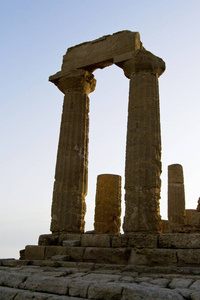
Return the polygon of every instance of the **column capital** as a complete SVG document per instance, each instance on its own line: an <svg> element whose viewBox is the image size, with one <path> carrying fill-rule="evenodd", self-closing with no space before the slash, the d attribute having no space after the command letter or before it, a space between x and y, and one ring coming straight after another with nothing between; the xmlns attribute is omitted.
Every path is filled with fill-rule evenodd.
<svg viewBox="0 0 200 300"><path fill-rule="evenodd" d="M129 78L130 79L133 74L140 72L146 72L155 74L158 78L165 70L165 62L160 58L154 55L150 52L143 49L139 49L135 51L134 52L132 58L122 63L121 66L123 68L125 76Z"/></svg>
<svg viewBox="0 0 200 300"><path fill-rule="evenodd" d="M52 82L57 86L59 90L65 94L69 91L84 91L87 95L90 93L94 91L96 85L96 81L93 74L91 72L81 69L79 70L74 70L68 73L60 72L59 77L55 78L56 77L52 76L48 79Z"/></svg>

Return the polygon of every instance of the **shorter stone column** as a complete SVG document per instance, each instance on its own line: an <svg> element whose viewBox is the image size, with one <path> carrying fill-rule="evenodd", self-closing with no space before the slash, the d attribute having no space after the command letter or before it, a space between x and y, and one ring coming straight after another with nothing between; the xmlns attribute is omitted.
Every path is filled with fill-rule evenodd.
<svg viewBox="0 0 200 300"><path fill-rule="evenodd" d="M168 220L172 223L180 224L185 224L185 199L184 184L183 169L181 165L179 164L173 164L168 166Z"/></svg>
<svg viewBox="0 0 200 300"><path fill-rule="evenodd" d="M190 224L190 222L193 217L197 212L197 210L193 209L187 209L185 210L186 218L186 224Z"/></svg>
<svg viewBox="0 0 200 300"><path fill-rule="evenodd" d="M109 174L102 174L97 177L96 199L95 212L95 221L94 225L95 233L100 234L120 234L121 216L121 176Z"/></svg>
<svg viewBox="0 0 200 300"><path fill-rule="evenodd" d="M197 212L200 212L200 196L197 203L197 210L196 208Z"/></svg>

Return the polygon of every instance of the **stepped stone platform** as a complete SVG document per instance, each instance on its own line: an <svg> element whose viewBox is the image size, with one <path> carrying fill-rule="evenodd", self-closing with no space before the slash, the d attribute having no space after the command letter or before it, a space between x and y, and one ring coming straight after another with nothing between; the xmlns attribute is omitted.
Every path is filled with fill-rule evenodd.
<svg viewBox="0 0 200 300"><path fill-rule="evenodd" d="M30 245L20 252L21 260L7 259L0 260L0 300L21 300L26 299L49 300L53 299L57 300L110 299L116 300L143 299L200 299L200 233L182 233L148 234L142 233L115 235L87 233L81 234L68 234L58 235L54 234L40 235L38 245Z"/></svg>
<svg viewBox="0 0 200 300"><path fill-rule="evenodd" d="M28 245L25 249L21 251L21 259L32 260L58 260L80 262L87 262L105 264L111 264L128 265L132 264L137 265L145 265L152 266L156 265L195 266L200 266L200 233L195 233L191 234L185 233L151 234L145 234L137 233L133 234L115 235L101 234L103 235L84 233L86 234L64 234L60 235L52 234L39 236L39 246Z"/></svg>
<svg viewBox="0 0 200 300"><path fill-rule="evenodd" d="M80 262L72 262L48 260L20 260L8 259L6 260L0 260L0 300L22 300L26 299L47 300L60 300L107 299L119 300L144 299L148 300L157 299L171 299L175 300L184 299L189 299L200 300L200 267L193 265L192 267L160 266L129 265L103 264Z"/></svg>

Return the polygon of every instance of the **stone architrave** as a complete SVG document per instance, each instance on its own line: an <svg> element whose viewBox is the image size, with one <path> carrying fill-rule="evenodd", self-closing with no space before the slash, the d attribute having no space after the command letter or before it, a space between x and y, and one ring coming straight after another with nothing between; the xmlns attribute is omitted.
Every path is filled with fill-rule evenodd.
<svg viewBox="0 0 200 300"><path fill-rule="evenodd" d="M186 219L185 212L185 197L184 184L183 169L181 165L179 164L173 164L168 166L168 219L171 223L180 224L185 224Z"/></svg>
<svg viewBox="0 0 200 300"><path fill-rule="evenodd" d="M71 72L63 77L54 81L58 88L65 94L63 108L57 157L52 206L52 210L51 231L54 233L61 233L68 232L79 233L84 232L84 227L85 223L84 218L86 210L85 197L87 193L88 158L88 148L89 114L89 101L88 94L93 91L94 91L96 82L93 75L89 72L84 70L77 70L72 72Z"/></svg>
<svg viewBox="0 0 200 300"><path fill-rule="evenodd" d="M130 78L128 120L126 154L125 179L125 201L126 207L123 228L125 233L141 231L148 232L158 232L161 228L161 224L159 204L161 182L160 178L161 170L161 146L160 123L159 93L158 88L158 77L165 71L165 64L162 59L145 50L141 49L134 51L132 58L119 65L123 68L126 77Z"/></svg>
<svg viewBox="0 0 200 300"><path fill-rule="evenodd" d="M109 174L102 174L97 177L96 199L95 210L95 220L94 227L95 233L100 234L120 234L121 216L121 176Z"/></svg>

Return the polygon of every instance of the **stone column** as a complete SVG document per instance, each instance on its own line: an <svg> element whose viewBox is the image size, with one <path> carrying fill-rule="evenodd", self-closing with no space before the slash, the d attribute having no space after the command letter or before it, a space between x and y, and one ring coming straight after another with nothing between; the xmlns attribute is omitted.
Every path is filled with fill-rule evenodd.
<svg viewBox="0 0 200 300"><path fill-rule="evenodd" d="M196 214L197 210L193 209L187 209L185 210L186 224L190 224L190 222L194 215Z"/></svg>
<svg viewBox="0 0 200 300"><path fill-rule="evenodd" d="M158 77L165 71L165 64L162 59L155 56L151 53L145 50L136 50L131 58L123 63L122 67L126 76L130 79L129 103L128 112L127 139L126 152L125 181L125 201L126 207L123 228L125 233L134 232L158 232L161 228L159 203L161 182L160 178L161 170L161 147L160 124L159 94L158 87Z"/></svg>
<svg viewBox="0 0 200 300"><path fill-rule="evenodd" d="M94 225L95 233L100 234L120 234L121 216L121 176L109 174L102 174L97 177L96 199L95 208L95 221Z"/></svg>
<svg viewBox="0 0 200 300"><path fill-rule="evenodd" d="M168 166L168 220L172 223L180 224L185 224L186 219L185 212L185 199L184 184L183 169L181 165L179 164L173 164Z"/></svg>
<svg viewBox="0 0 200 300"><path fill-rule="evenodd" d="M85 197L87 193L88 161L88 148L89 112L89 101L88 94L93 91L94 91L96 82L93 75L89 72L84 70L77 70L79 71L74 71L59 79L53 81L61 91L65 94L63 108L58 149L53 196L52 209L51 231L54 233L63 233L67 232L78 233L84 232L84 227L85 223L84 218L86 210Z"/></svg>

